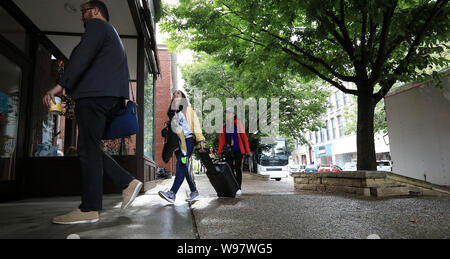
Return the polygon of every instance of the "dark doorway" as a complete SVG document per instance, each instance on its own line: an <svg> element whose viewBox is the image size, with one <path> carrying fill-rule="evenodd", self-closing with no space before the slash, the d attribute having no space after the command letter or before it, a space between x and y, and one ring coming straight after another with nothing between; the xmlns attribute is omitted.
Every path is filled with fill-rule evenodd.
<svg viewBox="0 0 450 259"><path fill-rule="evenodd" d="M18 163L18 158L21 152L21 144L23 140L23 130L19 119L23 114L25 99L23 88L25 88L27 79L27 62L9 46L0 40L0 200L17 198L19 192L20 184L22 177L18 173L17 167Z"/></svg>

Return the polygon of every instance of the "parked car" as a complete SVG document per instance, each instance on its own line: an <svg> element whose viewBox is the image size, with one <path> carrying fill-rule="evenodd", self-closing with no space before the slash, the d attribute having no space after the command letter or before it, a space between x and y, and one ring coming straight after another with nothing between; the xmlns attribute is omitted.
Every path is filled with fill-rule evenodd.
<svg viewBox="0 0 450 259"><path fill-rule="evenodd" d="M290 173L295 173L300 172L300 168L299 167L300 165L293 164L289 166Z"/></svg>
<svg viewBox="0 0 450 259"><path fill-rule="evenodd" d="M377 161L377 171L387 171L391 172L392 170L392 161L386 160L380 160L382 161Z"/></svg>
<svg viewBox="0 0 450 259"><path fill-rule="evenodd" d="M299 172L303 173L304 172L305 172L306 165L300 165L299 168Z"/></svg>
<svg viewBox="0 0 450 259"><path fill-rule="evenodd" d="M319 165L317 164L310 164L305 167L305 172L308 173L313 172L317 172L319 167Z"/></svg>
<svg viewBox="0 0 450 259"><path fill-rule="evenodd" d="M321 164L318 170L318 172L332 172L343 171L342 168L336 165L326 164L322 165Z"/></svg>
<svg viewBox="0 0 450 259"><path fill-rule="evenodd" d="M298 173L298 172L300 173L305 172L305 167L307 166L303 165L291 165L290 168L290 172L293 173Z"/></svg>
<svg viewBox="0 0 450 259"><path fill-rule="evenodd" d="M345 163L343 167L343 171L356 171L357 169L357 163L355 162L349 162Z"/></svg>

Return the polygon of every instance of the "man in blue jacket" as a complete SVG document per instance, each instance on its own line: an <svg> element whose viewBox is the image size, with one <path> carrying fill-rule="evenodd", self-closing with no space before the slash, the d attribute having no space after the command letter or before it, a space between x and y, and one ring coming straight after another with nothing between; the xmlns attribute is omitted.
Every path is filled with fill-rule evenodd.
<svg viewBox="0 0 450 259"><path fill-rule="evenodd" d="M99 218L98 213L102 208L103 178L103 172L107 174L119 188L123 190L122 210L128 207L133 201L142 187L142 182L138 181L122 168L108 155L101 150L100 144L106 125L123 106L124 99L129 98L129 73L126 53L122 43L115 29L109 22L109 15L106 5L100 1L89 1L81 6L82 20L84 24L85 31L80 42L72 52L67 66L56 87L47 92L42 101L48 108L54 100L54 96L59 96L65 92L76 101L75 112L78 128L78 143L77 150L81 165L82 177L82 202L79 208L67 214L53 219L54 224L72 224L98 222Z"/></svg>

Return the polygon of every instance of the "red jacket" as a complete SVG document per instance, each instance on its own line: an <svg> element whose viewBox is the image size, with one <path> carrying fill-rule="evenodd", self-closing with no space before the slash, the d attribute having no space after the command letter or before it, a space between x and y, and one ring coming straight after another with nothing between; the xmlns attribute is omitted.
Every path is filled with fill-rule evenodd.
<svg viewBox="0 0 450 259"><path fill-rule="evenodd" d="M238 137L241 154L245 154L249 152L250 152L248 140L245 130L242 124L239 120L235 120L235 125L237 125L238 130ZM226 127L224 123L220 136L219 143L218 154L221 154L226 143ZM239 133L239 132L241 132L243 133Z"/></svg>

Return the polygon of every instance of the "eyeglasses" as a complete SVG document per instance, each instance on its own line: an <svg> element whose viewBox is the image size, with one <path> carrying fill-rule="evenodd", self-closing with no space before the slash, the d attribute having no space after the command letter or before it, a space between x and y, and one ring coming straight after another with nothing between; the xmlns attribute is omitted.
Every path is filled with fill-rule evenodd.
<svg viewBox="0 0 450 259"><path fill-rule="evenodd" d="M84 15L88 10L95 9L93 8L87 8L85 9L81 9L81 14Z"/></svg>

